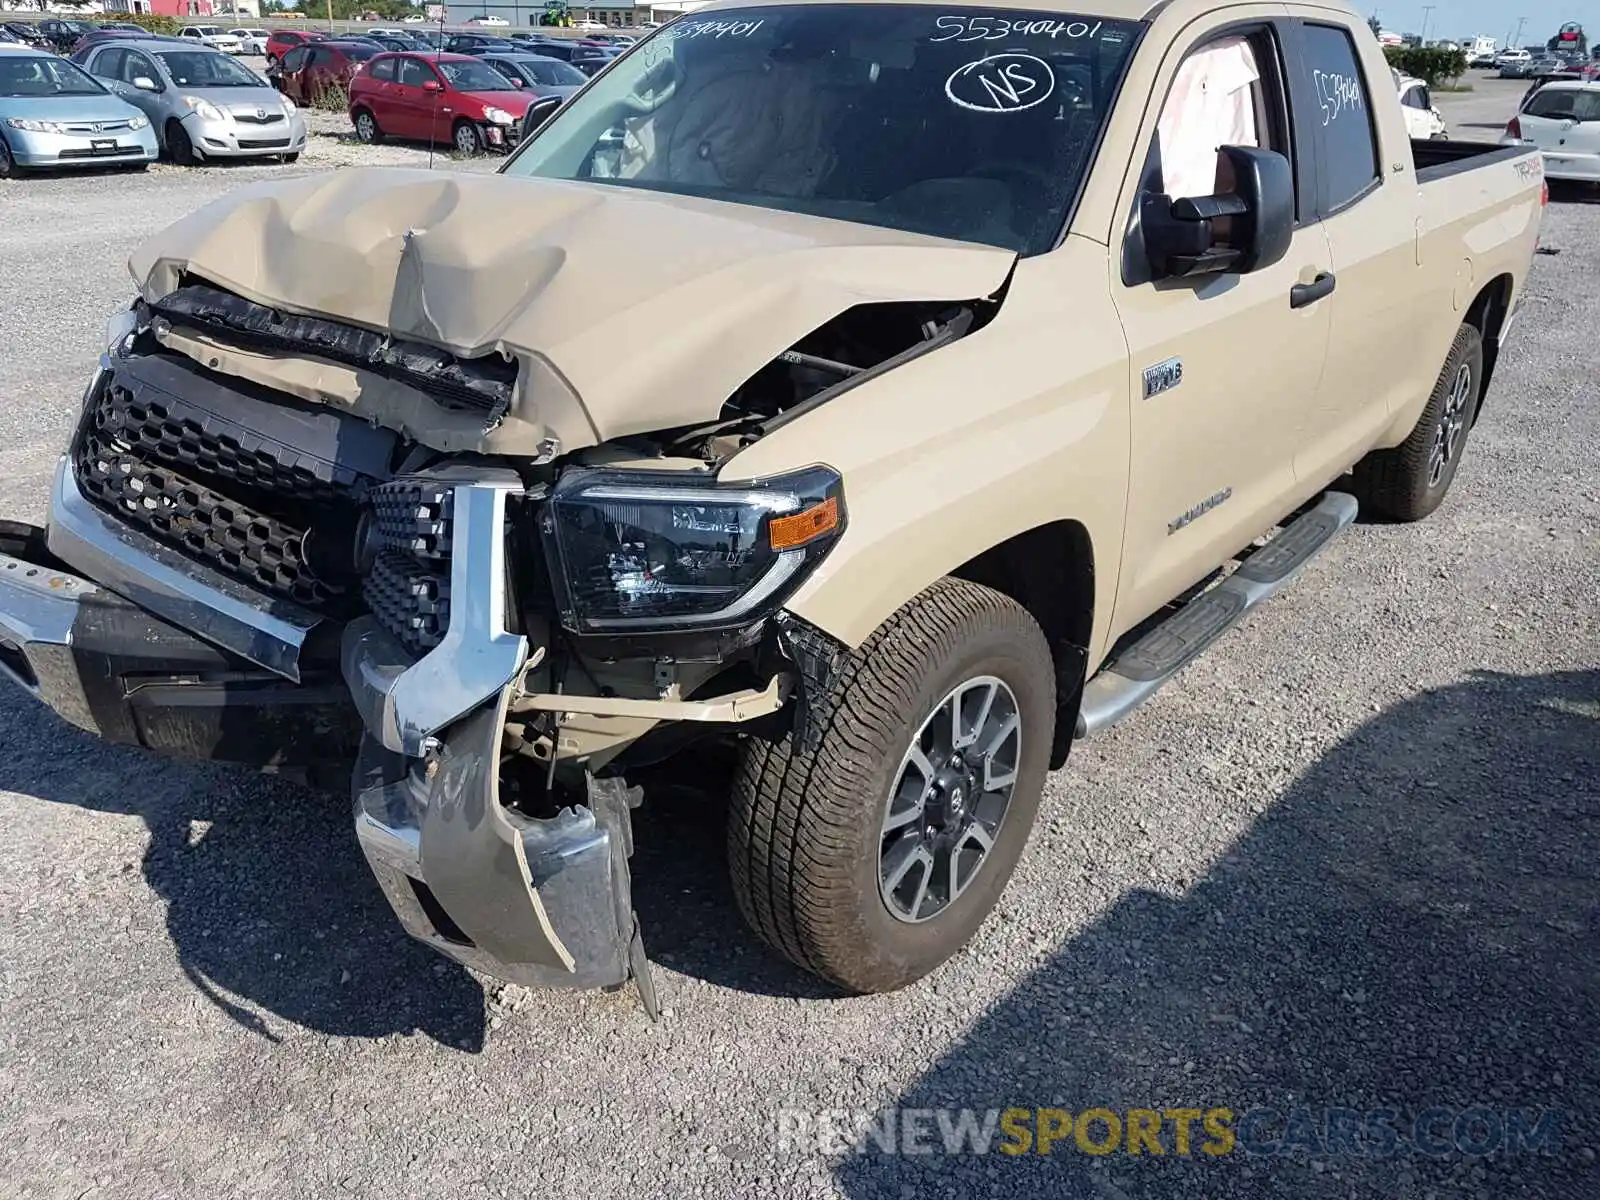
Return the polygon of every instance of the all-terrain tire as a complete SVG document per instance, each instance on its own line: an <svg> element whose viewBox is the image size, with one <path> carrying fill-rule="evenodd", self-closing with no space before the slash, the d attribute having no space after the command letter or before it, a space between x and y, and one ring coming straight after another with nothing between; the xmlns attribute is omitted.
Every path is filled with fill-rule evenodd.
<svg viewBox="0 0 1600 1200"><path fill-rule="evenodd" d="M853 992L883 992L909 984L952 956L971 938L997 901L1021 853L1036 813L1048 767L1055 717L1055 680L1050 647L1028 611L997 590L945 577L900 609L844 662L827 694L810 701L820 733L806 752L788 734L779 743L749 738L734 784L729 814L728 851L733 887L742 915L761 938L798 965ZM1021 726L1014 786L991 847L964 890L936 915L913 924L892 915L880 890L880 862L889 794L914 735L954 688L979 676L1002 680L1014 697Z"/></svg>
<svg viewBox="0 0 1600 1200"><path fill-rule="evenodd" d="M1400 522L1419 521L1432 513L1443 500L1456 475L1481 398L1484 369L1484 347L1479 329L1465 324L1460 327L1423 414L1407 439L1396 448L1372 451L1355 466L1353 488L1364 514ZM1441 462L1441 447L1448 447Z"/></svg>

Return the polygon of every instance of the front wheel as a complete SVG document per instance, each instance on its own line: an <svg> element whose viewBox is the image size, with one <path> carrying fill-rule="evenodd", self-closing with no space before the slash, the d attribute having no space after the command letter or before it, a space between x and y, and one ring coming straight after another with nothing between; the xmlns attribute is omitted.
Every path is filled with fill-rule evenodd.
<svg viewBox="0 0 1600 1200"><path fill-rule="evenodd" d="M484 141L477 126L467 121L460 121L455 126L453 132L453 144L456 152L464 156L476 156L484 151Z"/></svg>
<svg viewBox="0 0 1600 1200"><path fill-rule="evenodd" d="M1418 424L1401 446L1371 452L1354 468L1353 489L1363 510L1392 521L1407 522L1422 520L1441 504L1458 470L1481 397L1484 359L1482 335L1473 325L1461 325Z"/></svg>
<svg viewBox="0 0 1600 1200"><path fill-rule="evenodd" d="M827 695L807 699L820 732L811 751L796 746L791 734L776 744L751 738L735 782L729 820L729 860L735 894L745 919L765 941L802 967L855 992L884 992L917 980L960 950L992 910L1018 861L1038 808L1054 733L1055 681L1049 644L1031 616L1007 596L976 584L949 578L940 580L892 616L862 647L849 655Z"/></svg>
<svg viewBox="0 0 1600 1200"><path fill-rule="evenodd" d="M20 169L16 164L9 147L4 138L0 136L0 179L14 178L20 174Z"/></svg>
<svg viewBox="0 0 1600 1200"><path fill-rule="evenodd" d="M192 166L197 164L198 158L190 138L183 126L178 121L171 121L167 127L166 147L171 160L176 164L182 166Z"/></svg>

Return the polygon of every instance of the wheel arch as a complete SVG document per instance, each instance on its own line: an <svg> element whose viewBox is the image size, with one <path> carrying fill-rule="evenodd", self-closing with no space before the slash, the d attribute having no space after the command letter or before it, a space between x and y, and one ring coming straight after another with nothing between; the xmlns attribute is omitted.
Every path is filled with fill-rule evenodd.
<svg viewBox="0 0 1600 1200"><path fill-rule="evenodd" d="M1464 322L1478 330L1483 339L1484 355L1483 377L1479 391L1478 405L1474 413L1474 423L1481 411L1493 377L1499 354L1499 339L1509 314L1515 283L1513 276L1508 273L1492 279L1479 292L1468 309Z"/></svg>
<svg viewBox="0 0 1600 1200"><path fill-rule="evenodd" d="M1085 524L1064 518L1024 530L972 558L950 572L952 576L995 589L1023 606L1041 627L1051 647L1056 677L1057 711L1050 763L1052 770L1064 765L1071 746L1093 632L1095 601L1095 564L1092 538Z"/></svg>

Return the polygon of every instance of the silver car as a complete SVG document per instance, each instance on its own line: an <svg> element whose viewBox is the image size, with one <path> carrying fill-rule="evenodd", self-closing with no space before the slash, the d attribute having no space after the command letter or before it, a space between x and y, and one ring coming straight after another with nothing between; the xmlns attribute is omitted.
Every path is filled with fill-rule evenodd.
<svg viewBox="0 0 1600 1200"><path fill-rule="evenodd" d="M44 51L10 46L0 48L0 180L28 169L118 164L140 168L156 157L156 143L146 116L108 91L71 62Z"/></svg>
<svg viewBox="0 0 1600 1200"><path fill-rule="evenodd" d="M149 118L162 148L175 163L189 165L202 160L276 155L292 163L305 148L307 135L304 119L292 102L224 52L168 41L121 39L94 48L87 58L86 68L116 93L143 111Z"/></svg>
<svg viewBox="0 0 1600 1200"><path fill-rule="evenodd" d="M191 39L209 47L233 54L242 53L241 42L237 35L223 30L219 25L208 25L184 26L178 33L179 38Z"/></svg>

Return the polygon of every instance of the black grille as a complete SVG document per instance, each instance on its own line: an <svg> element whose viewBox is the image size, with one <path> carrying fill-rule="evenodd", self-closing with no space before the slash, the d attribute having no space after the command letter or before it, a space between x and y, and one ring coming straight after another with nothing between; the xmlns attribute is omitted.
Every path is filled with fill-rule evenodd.
<svg viewBox="0 0 1600 1200"><path fill-rule="evenodd" d="M242 149L256 149L285 148L290 145L290 140L286 138L282 139L252 139L238 138L237 145Z"/></svg>
<svg viewBox="0 0 1600 1200"><path fill-rule="evenodd" d="M406 478L374 488L370 496L378 556L363 582L362 596L380 624L414 654L421 654L439 645L448 626L453 493L449 486L433 480Z"/></svg>
<svg viewBox="0 0 1600 1200"><path fill-rule="evenodd" d="M124 360L88 403L72 453L79 488L93 504L198 562L268 593L332 616L346 616L357 609L356 535L362 498L385 471L394 435L332 412L312 412L256 397L165 358L146 357Z"/></svg>

